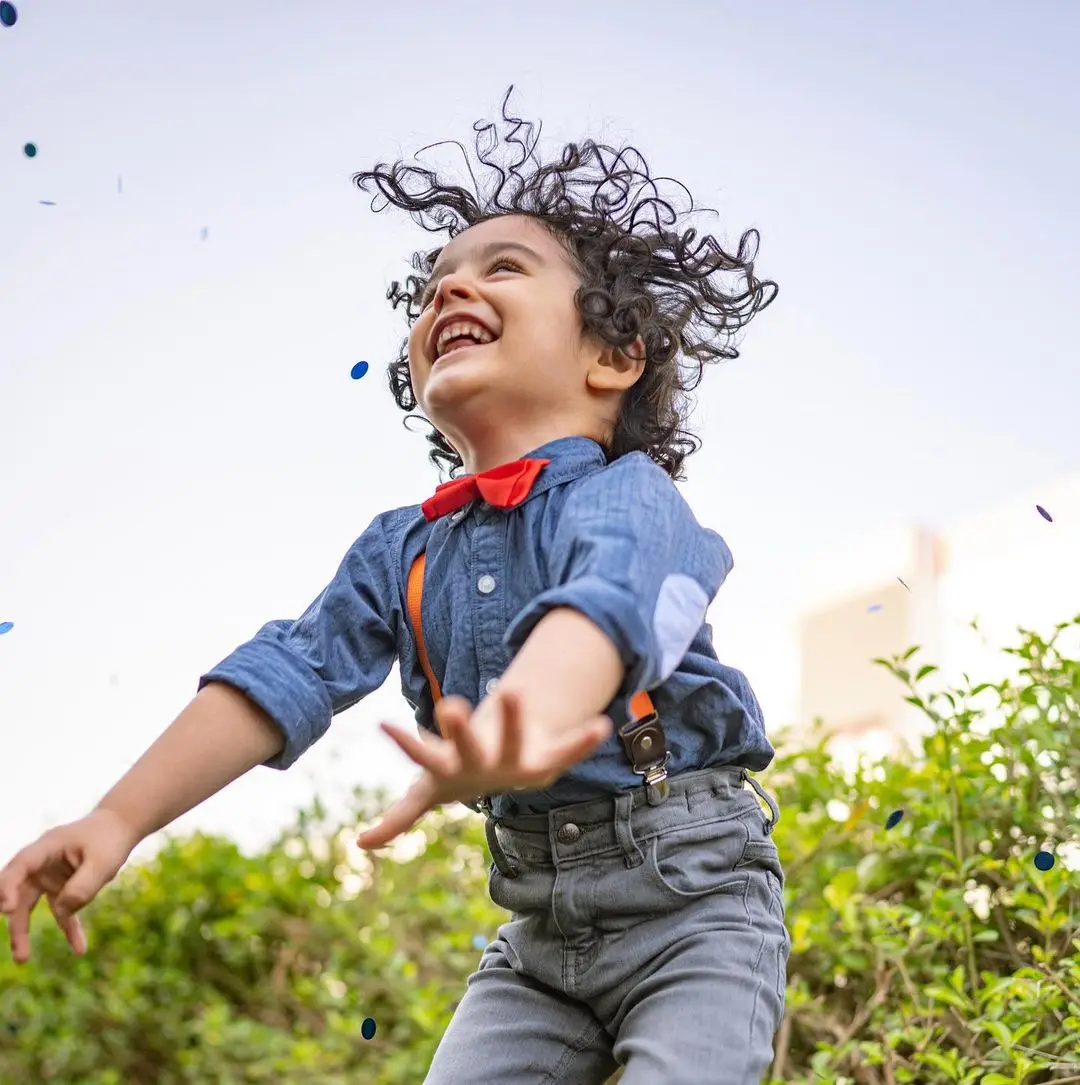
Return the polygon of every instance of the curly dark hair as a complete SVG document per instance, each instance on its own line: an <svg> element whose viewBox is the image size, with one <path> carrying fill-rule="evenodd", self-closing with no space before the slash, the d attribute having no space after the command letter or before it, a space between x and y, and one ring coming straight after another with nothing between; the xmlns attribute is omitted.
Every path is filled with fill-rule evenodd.
<svg viewBox="0 0 1080 1085"><path fill-rule="evenodd" d="M608 463L635 449L644 452L678 482L684 459L700 448L700 441L683 427L693 409L689 394L701 382L705 363L738 357L734 339L756 313L775 300L777 284L754 277L759 234L753 229L742 233L736 254L729 254L711 234L699 239L693 227L676 232L677 220L695 210L687 188L676 182L690 201L681 214L660 194L657 182L640 153L632 147L617 149L588 140L564 146L559 163L542 164L535 152L541 130L507 112L512 84L502 101L503 147L518 149L511 162L500 165L496 153L500 140L496 123L475 122L477 161L495 174L493 190L482 193L464 147L455 141L465 157L476 192L441 182L434 171L399 161L354 174L352 181L363 191L377 190L370 203L374 212L394 204L429 232L446 231L448 241L473 225L505 214L527 215L544 225L565 248L582 281L574 297L584 332L591 332L613 347L625 348L641 335L645 345L645 366L641 377L626 391L606 452ZM442 247L412 254L411 265L417 274L391 284L387 296L395 310L404 303L410 329L422 310L420 301ZM388 366L390 389L400 409L411 411L418 405L410 380L407 337L396 360ZM431 424L431 464L448 463L454 469L463 466L461 458L435 426ZM727 275L727 288L716 278Z"/></svg>

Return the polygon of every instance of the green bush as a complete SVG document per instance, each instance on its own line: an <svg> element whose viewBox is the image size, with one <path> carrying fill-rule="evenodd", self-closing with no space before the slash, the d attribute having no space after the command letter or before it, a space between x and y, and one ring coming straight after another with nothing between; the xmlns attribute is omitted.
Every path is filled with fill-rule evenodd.
<svg viewBox="0 0 1080 1085"><path fill-rule="evenodd" d="M7 1085L235 1085L263 1082L279 1085L394 1085L421 1082L446 1024L480 953L472 943L476 935L493 936L503 914L487 897L482 823L477 817L449 818L437 811L423 821L424 851L406 862L374 857L365 887L349 863L359 819L373 820L389 801L385 794L355 793L355 819L332 825L318 803L262 854L246 857L229 841L199 834L169 841L150 862L129 865L84 913L90 950L85 958L74 957L44 907L34 917L34 957L19 969L7 955L0 962L0 1081ZM372 1040L360 1032L366 1017L377 1023Z"/></svg>
<svg viewBox="0 0 1080 1085"><path fill-rule="evenodd" d="M1080 896L1075 867L1078 814L1077 777L1080 760L1080 661L1061 654L1061 635L1080 626L1079 618L1060 624L1049 642L1022 630L1016 676L1001 682L926 694L919 691L935 667L915 665L916 648L885 664L907 686L908 698L932 723L917 760L863 764L850 780L832 764L821 742L816 748L779 757L768 775L784 812L775 835L786 869L788 918L793 940L786 1019L778 1041L773 1082L871 1084L883 1083L1021 1085L1050 1080L1080 1082ZM1037 851L1058 848L1057 862L1045 873L1033 865ZM833 820L825 807L838 799L850 810L845 821ZM906 812L895 828L885 830L889 813Z"/></svg>
<svg viewBox="0 0 1080 1085"><path fill-rule="evenodd" d="M1023 666L1014 680L931 695L921 692L932 667L913 672L915 651L889 664L934 725L917 760L893 759L846 774L827 754L824 743L779 757L764 779L784 811L775 835L787 870L788 915L793 938L788 1006L772 1082L856 1085L963 1082L996 1085L1080 1081L1080 942L1077 879L1064 860L1076 829L1076 778L1080 749L1080 660L1064 657L1055 644L1076 618L1047 643L1029 632L1014 652ZM487 857L480 818L431 814L419 831L427 845L412 859L372 858L370 868L355 872L354 830L387 806L386 794L358 791L344 827L317 804L262 854L246 857L229 841L201 835L169 840L152 861L130 865L85 913L91 953L74 958L44 908L34 919L34 961L21 968L0 958L0 1082L6 1085L236 1085L263 1082L285 1085L413 1085L421 1080L479 954L472 939L492 936L504 915L486 896ZM1035 852L1057 848L1057 863L1046 873L1033 866ZM360 1032L366 1017L378 1023L372 1040ZM884 829L889 812L905 810L899 825Z"/></svg>

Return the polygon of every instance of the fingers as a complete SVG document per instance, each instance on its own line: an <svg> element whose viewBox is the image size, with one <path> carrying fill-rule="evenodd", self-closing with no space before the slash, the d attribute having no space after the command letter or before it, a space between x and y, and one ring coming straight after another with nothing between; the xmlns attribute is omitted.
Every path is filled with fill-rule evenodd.
<svg viewBox="0 0 1080 1085"><path fill-rule="evenodd" d="M8 914L9 941L13 958L19 964L25 963L30 957L29 922L30 916L40 897L40 893L32 891L24 894L22 901Z"/></svg>
<svg viewBox="0 0 1080 1085"><path fill-rule="evenodd" d="M436 705L434 712L436 723L444 740L449 740L448 723L461 717L468 719L472 713L472 707L466 698L459 695L450 695L442 698Z"/></svg>
<svg viewBox="0 0 1080 1085"><path fill-rule="evenodd" d="M0 911L7 916L9 941L14 960L21 965L30 958L30 944L29 935L30 917L42 894L35 878L47 865L53 854L49 840L43 837L17 854L0 873Z"/></svg>
<svg viewBox="0 0 1080 1085"><path fill-rule="evenodd" d="M555 759L558 765L557 773L543 782L550 783L564 772L585 758L610 736L613 724L605 715L593 723L581 734L570 739L558 750Z"/></svg>
<svg viewBox="0 0 1080 1085"><path fill-rule="evenodd" d="M111 877L113 872L107 873L101 870L97 862L87 858L58 891L53 891L51 886L46 886L52 910L61 926L92 900Z"/></svg>
<svg viewBox="0 0 1080 1085"><path fill-rule="evenodd" d="M358 846L367 850L373 850L384 846L401 834L412 828L420 818L432 808L435 792L429 777L422 777L399 802L392 806L379 824L361 833L357 838Z"/></svg>
<svg viewBox="0 0 1080 1085"><path fill-rule="evenodd" d="M0 873L0 913L9 913L17 907L23 886L27 883L31 873L36 867L41 865L40 861L34 861L41 852L41 840L19 852Z"/></svg>
<svg viewBox="0 0 1080 1085"><path fill-rule="evenodd" d="M406 730L388 722L380 724L382 730L417 764L430 771L438 771L445 763L445 746L436 744L434 738L423 740Z"/></svg>
<svg viewBox="0 0 1080 1085"><path fill-rule="evenodd" d="M504 736L501 759L507 764L515 765L520 763L524 741L524 733L522 721L521 703L517 695L508 691L500 695L497 691L494 696L499 696L503 709Z"/></svg>
<svg viewBox="0 0 1080 1085"><path fill-rule="evenodd" d="M59 905L59 902L49 898L48 903L56 921L75 953L80 956L85 954L87 949L86 937L79 919L77 915L72 914Z"/></svg>

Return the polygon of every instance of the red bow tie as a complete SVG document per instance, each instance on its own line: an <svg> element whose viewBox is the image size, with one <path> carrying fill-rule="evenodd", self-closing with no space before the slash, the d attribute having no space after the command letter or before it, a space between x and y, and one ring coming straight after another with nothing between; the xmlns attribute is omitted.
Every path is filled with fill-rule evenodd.
<svg viewBox="0 0 1080 1085"><path fill-rule="evenodd" d="M434 495L422 504L422 510L427 521L433 521L479 498L496 507L505 509L518 506L527 498L540 471L552 461L548 459L520 459L477 474L465 476L439 485Z"/></svg>

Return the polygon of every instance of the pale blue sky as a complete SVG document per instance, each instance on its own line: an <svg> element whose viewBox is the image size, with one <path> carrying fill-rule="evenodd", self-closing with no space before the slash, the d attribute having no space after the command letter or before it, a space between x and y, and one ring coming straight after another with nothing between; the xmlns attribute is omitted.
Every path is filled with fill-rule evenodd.
<svg viewBox="0 0 1080 1085"><path fill-rule="evenodd" d="M198 2L181 5L23 0L17 26L0 30L0 428L0 618L17 624L0 642L0 859L52 822L81 815L189 700L198 676L270 618L296 616L322 588L351 542L380 510L424 499L437 483L422 435L404 430L384 375L405 325L383 297L424 234L392 212L372 214L349 174L445 137L471 144L473 120L494 116L507 83L518 85L513 104L554 142L587 135L638 145L657 172L677 177L722 218L701 220L730 239L749 224L763 231L759 272L780 282L780 298L749 331L742 360L706 374L695 424L705 445L689 462L685 496L734 549L736 569L710 613L722 659L747 671L775 728L792 712L791 631L808 559L863 533L912 520L935 524L1080 467L1080 380L1072 338L1077 282L1080 90L1075 61L1080 9L1072 3L788 3L544 4L542 8L496 5ZM317 788L325 794L359 779L406 781L412 773L374 726L379 718L410 719L394 674L383 690L337 720L329 736L288 774L260 770L184 822L259 840ZM348 376L360 357L372 365L362 382Z"/></svg>

